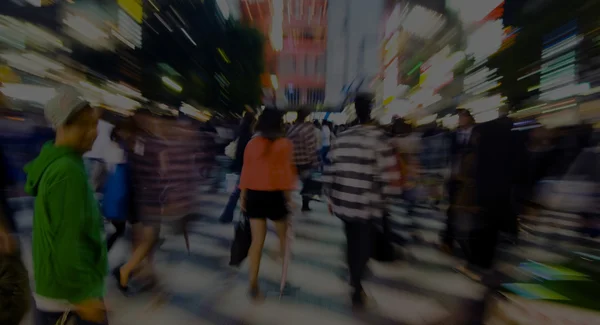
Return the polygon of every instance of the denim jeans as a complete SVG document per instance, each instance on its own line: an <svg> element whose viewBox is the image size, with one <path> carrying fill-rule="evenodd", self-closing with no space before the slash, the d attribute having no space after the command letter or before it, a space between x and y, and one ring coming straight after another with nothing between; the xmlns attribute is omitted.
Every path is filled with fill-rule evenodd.
<svg viewBox="0 0 600 325"><path fill-rule="evenodd" d="M328 158L328 154L330 150L330 146L323 146L320 151L320 153L321 161L323 165L329 165L330 163L329 159Z"/></svg>
<svg viewBox="0 0 600 325"><path fill-rule="evenodd" d="M403 192L401 197L404 202L404 205L406 209L406 216L409 220L410 224L406 227L411 233L417 230L417 225L414 216L414 212L416 204L416 199L417 191L415 187L410 189L405 189Z"/></svg>
<svg viewBox="0 0 600 325"><path fill-rule="evenodd" d="M37 310L35 312L35 325L52 325L61 324L57 322L63 317L63 312L48 312ZM70 313L67 317L67 321L63 324L68 325L108 325L108 319L103 323L95 323L87 321L82 320L78 315L74 313Z"/></svg>

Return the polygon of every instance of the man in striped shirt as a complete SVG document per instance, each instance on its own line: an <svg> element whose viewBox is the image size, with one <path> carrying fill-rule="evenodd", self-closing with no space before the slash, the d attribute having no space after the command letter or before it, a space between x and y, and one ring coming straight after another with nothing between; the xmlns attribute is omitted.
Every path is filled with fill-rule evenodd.
<svg viewBox="0 0 600 325"><path fill-rule="evenodd" d="M297 120L290 128L287 133L287 137L291 140L294 146L294 161L303 184L303 188L301 192L303 199L302 211L310 211L309 204L311 197L310 184L312 184L311 179L311 170L318 165L317 146L317 139L315 135L314 127L312 123L305 121L311 112L307 109L301 109L298 113Z"/></svg>
<svg viewBox="0 0 600 325"><path fill-rule="evenodd" d="M371 256L375 232L373 223L382 219L387 210L386 201L389 196L392 182L400 178L394 149L389 143L384 131L372 122L370 115L372 103L372 96L368 94L358 94L355 100L355 107L359 125L353 127L342 133L333 141L329 155L331 165L327 166L323 177L323 184L325 193L329 199L330 212L344 221L347 240L347 256L351 282L353 289L352 298L353 306L359 308L364 306L365 295L361 284L368 260Z"/></svg>

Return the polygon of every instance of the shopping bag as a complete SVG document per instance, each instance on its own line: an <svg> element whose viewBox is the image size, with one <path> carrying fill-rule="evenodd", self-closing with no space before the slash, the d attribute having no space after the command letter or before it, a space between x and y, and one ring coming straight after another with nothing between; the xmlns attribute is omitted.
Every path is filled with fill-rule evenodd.
<svg viewBox="0 0 600 325"><path fill-rule="evenodd" d="M128 202L129 204L128 195L128 185L127 164L117 164L110 170L104 185L102 204L102 213L105 218L111 220L126 220L128 213Z"/></svg>
<svg viewBox="0 0 600 325"><path fill-rule="evenodd" d="M234 240L233 240L230 252L230 259L229 266L239 266L245 259L248 256L248 252L251 246L252 238L250 222L247 216L241 215L239 220L235 227Z"/></svg>
<svg viewBox="0 0 600 325"><path fill-rule="evenodd" d="M239 139L236 139L230 143L225 149L225 155L231 159L235 159L236 158L237 150L237 146Z"/></svg>

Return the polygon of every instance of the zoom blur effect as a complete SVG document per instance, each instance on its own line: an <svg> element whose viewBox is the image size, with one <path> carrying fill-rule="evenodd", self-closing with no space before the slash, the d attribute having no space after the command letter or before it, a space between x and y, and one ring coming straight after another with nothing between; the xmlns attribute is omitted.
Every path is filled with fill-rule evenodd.
<svg viewBox="0 0 600 325"><path fill-rule="evenodd" d="M591 0L162 0L0 0L0 325L176 324L491 324L598 324L600 317L600 96L600 1Z"/></svg>

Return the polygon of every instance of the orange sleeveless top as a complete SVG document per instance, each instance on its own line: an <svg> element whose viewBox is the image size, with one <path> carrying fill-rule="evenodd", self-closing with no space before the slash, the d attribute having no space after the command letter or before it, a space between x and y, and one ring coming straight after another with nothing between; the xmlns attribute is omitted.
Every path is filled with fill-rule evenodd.
<svg viewBox="0 0 600 325"><path fill-rule="evenodd" d="M293 157L293 145L291 141L286 138L281 138L272 140L259 136L251 139L246 148L244 154L244 163L242 169L239 188L260 191L287 191L296 189L297 173Z"/></svg>

